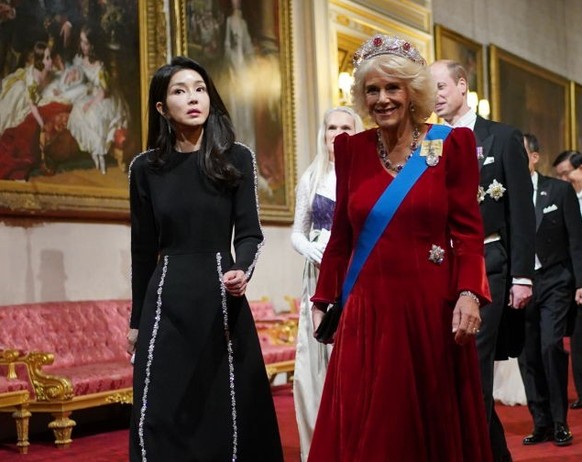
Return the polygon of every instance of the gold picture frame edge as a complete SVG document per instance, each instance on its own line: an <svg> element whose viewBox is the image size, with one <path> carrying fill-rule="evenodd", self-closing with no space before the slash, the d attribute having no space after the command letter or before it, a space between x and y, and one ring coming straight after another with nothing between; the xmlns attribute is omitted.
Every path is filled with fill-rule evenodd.
<svg viewBox="0 0 582 462"><path fill-rule="evenodd" d="M365 41L376 33L394 35L410 40L419 50L428 63L434 59L434 38L431 32L411 25L391 16L382 16L360 4L344 0L330 0L330 21L333 31L336 35L336 43L338 47L342 43L357 43L353 50L345 50L352 53Z"/></svg>
<svg viewBox="0 0 582 462"><path fill-rule="evenodd" d="M578 120L578 115L577 106L582 104L582 84L575 81L570 81L570 118L571 122L570 127L570 145L571 149L580 151L582 148L582 143L578 146L578 140L579 136L578 131L578 127L582 120Z"/></svg>

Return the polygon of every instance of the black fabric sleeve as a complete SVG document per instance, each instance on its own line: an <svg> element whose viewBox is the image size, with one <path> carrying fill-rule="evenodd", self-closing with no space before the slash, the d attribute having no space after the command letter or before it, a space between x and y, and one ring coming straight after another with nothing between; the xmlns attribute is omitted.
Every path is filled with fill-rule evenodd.
<svg viewBox="0 0 582 462"><path fill-rule="evenodd" d="M145 295L149 281L156 267L158 258L158 234L153 212L148 184L146 154L142 155L134 160L130 167L129 183L130 191L131 244L131 260L132 308L130 322L130 328L138 329Z"/></svg>
<svg viewBox="0 0 582 462"><path fill-rule="evenodd" d="M523 135L517 130L504 126L505 142L503 148L503 163L508 193L508 204L506 210L506 221L509 233L510 267L511 276L515 278L523 277L533 279L534 274L535 244L535 212L532 199L533 195L533 188L528 167L528 159L523 142Z"/></svg>

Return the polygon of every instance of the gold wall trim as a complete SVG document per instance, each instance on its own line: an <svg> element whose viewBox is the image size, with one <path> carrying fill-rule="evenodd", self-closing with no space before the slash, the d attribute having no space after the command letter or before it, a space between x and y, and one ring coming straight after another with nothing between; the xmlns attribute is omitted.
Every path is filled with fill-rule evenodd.
<svg viewBox="0 0 582 462"><path fill-rule="evenodd" d="M434 40L429 28L425 29L424 24L420 27L413 27L397 19L379 15L375 12L346 0L331 0L329 14L330 23L337 36L336 40L338 47L338 52L344 55L347 60L351 62L351 56L363 41L377 33L396 35L409 39L419 50L428 63L434 61ZM347 63L341 70L351 72L351 64ZM414 8L423 9L419 5ZM339 60L341 67L341 56Z"/></svg>
<svg viewBox="0 0 582 462"><path fill-rule="evenodd" d="M432 12L430 8L419 5L406 0L369 0L354 3L343 0L331 0L329 4L343 7L349 13L362 14L371 22L376 21L382 17L377 14L379 13L387 18L391 18L397 22L404 23L412 27L430 34L432 25Z"/></svg>
<svg viewBox="0 0 582 462"><path fill-rule="evenodd" d="M139 12L140 34L140 55L142 56L140 73L142 117L142 145L145 149L147 137L147 104L149 83L153 75L157 69L168 61L167 50L168 39L167 34L167 19L163 7L164 2L159 0L139 0L140 4Z"/></svg>

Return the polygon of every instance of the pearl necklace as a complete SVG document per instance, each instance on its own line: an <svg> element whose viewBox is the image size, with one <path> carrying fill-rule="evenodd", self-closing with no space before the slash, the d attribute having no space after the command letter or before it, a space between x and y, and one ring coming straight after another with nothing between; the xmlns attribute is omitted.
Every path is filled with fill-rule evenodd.
<svg viewBox="0 0 582 462"><path fill-rule="evenodd" d="M377 129L377 149L379 158L387 169L397 174L403 169L405 164L412 156L414 152L418 146L418 141L420 137L420 131L418 127L419 126L415 126L413 132L413 139L410 145L410 153L407 157L402 163L394 165L388 157L389 154L386 150L384 144L382 140L380 129Z"/></svg>

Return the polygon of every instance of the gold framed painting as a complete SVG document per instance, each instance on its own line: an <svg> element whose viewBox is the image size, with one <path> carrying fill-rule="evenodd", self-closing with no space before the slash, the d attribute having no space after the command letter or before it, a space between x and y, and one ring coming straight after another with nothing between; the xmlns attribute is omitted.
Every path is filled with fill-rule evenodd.
<svg viewBox="0 0 582 462"><path fill-rule="evenodd" d="M166 58L166 31L160 28L164 15L160 4L154 0L140 0L133 2L113 0L106 2L18 2L7 22L14 32L12 39L4 42L3 52L0 56L0 77L3 81L0 96L0 214L51 217L126 220L129 215L127 169L132 157L142 150L144 137L143 126L147 83L151 74Z"/></svg>
<svg viewBox="0 0 582 462"><path fill-rule="evenodd" d="M435 51L436 59L449 59L461 63L467 72L468 82L470 91L476 91L479 98L485 98L483 62L483 46L479 43L437 24L435 27Z"/></svg>
<svg viewBox="0 0 582 462"><path fill-rule="evenodd" d="M209 71L228 109L236 131L237 139L256 153L259 181L258 188L262 220L275 223L290 223L293 219L295 180L295 163L291 20L291 0L232 1L228 0L173 0L171 4L174 54L186 55L199 62Z"/></svg>
<svg viewBox="0 0 582 462"><path fill-rule="evenodd" d="M570 85L567 79L539 66L529 62L491 44L489 48L490 71L492 96L492 119L514 126L524 133L532 133L538 138L543 156L539 166L540 171L546 175L551 171L551 161L558 154L571 146L570 117Z"/></svg>
<svg viewBox="0 0 582 462"><path fill-rule="evenodd" d="M570 82L571 104L571 137L573 149L580 151L582 150L582 131L579 126L582 122L582 85L575 82Z"/></svg>

